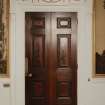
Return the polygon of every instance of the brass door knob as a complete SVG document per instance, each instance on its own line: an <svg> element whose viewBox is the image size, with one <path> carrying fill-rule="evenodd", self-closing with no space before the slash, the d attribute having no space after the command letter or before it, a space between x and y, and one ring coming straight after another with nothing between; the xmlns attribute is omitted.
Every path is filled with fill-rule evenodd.
<svg viewBox="0 0 105 105"><path fill-rule="evenodd" d="M29 72L28 77L32 77L32 73L30 73Z"/></svg>

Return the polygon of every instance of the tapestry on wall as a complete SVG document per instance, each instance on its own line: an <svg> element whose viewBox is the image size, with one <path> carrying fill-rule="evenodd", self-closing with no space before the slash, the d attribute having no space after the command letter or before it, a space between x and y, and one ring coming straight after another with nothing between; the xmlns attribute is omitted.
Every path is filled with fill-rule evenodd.
<svg viewBox="0 0 105 105"><path fill-rule="evenodd" d="M93 15L94 19L93 17L94 24L93 22L94 31L93 44L94 42L93 46L94 44L93 48L94 46L93 50L94 48L94 54L93 52L94 56L93 54L94 58L94 64L93 62L94 66L94 76L97 77L105 77L105 0L94 0L94 6L93 11L94 17Z"/></svg>
<svg viewBox="0 0 105 105"><path fill-rule="evenodd" d="M8 71L9 68L9 64L8 66L9 60L9 0L0 0L0 76L7 76L9 73L9 69Z"/></svg>

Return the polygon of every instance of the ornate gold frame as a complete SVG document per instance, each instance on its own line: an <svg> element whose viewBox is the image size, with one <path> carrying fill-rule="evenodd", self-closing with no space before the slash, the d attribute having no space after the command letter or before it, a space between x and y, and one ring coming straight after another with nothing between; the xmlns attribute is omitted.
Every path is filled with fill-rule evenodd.
<svg viewBox="0 0 105 105"><path fill-rule="evenodd" d="M95 29L96 30L95 28L96 26L96 21L95 16L96 12L95 7L96 0L93 0L93 8L92 13L93 11L92 18L92 31L93 29L92 36L92 57L93 55L92 60L92 70L93 68L92 73L93 78L104 78L105 76L105 74L97 74L96 71L96 40L95 42L96 36L95 37L96 33Z"/></svg>
<svg viewBox="0 0 105 105"><path fill-rule="evenodd" d="M0 77L9 77L9 71L10 73L9 68L9 17L10 19L9 12L10 4L10 0L0 0L0 21L1 19L0 26Z"/></svg>

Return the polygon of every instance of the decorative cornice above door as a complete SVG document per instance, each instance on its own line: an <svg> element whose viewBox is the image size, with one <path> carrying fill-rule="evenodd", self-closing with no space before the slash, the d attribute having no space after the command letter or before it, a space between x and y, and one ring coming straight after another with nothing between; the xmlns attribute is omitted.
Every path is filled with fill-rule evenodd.
<svg viewBox="0 0 105 105"><path fill-rule="evenodd" d="M48 4L55 5L64 5L69 3L69 4L73 3L77 3L75 4L80 3L84 0L15 0L19 3L23 3L21 4L26 3L28 3L36 5L44 4L45 5L50 5Z"/></svg>

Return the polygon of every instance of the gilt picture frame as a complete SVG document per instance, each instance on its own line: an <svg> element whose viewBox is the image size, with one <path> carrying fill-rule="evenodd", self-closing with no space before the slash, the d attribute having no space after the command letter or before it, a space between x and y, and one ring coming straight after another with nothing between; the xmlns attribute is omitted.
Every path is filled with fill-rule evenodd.
<svg viewBox="0 0 105 105"><path fill-rule="evenodd" d="M10 1L8 0L0 0L0 78L3 77L9 77L9 15Z"/></svg>
<svg viewBox="0 0 105 105"><path fill-rule="evenodd" d="M93 34L92 38L93 46L92 55L93 53L93 59L92 57L93 61L93 77L98 78L104 78L105 76L105 28L104 30L105 26L105 0L93 0L93 31L92 36Z"/></svg>

